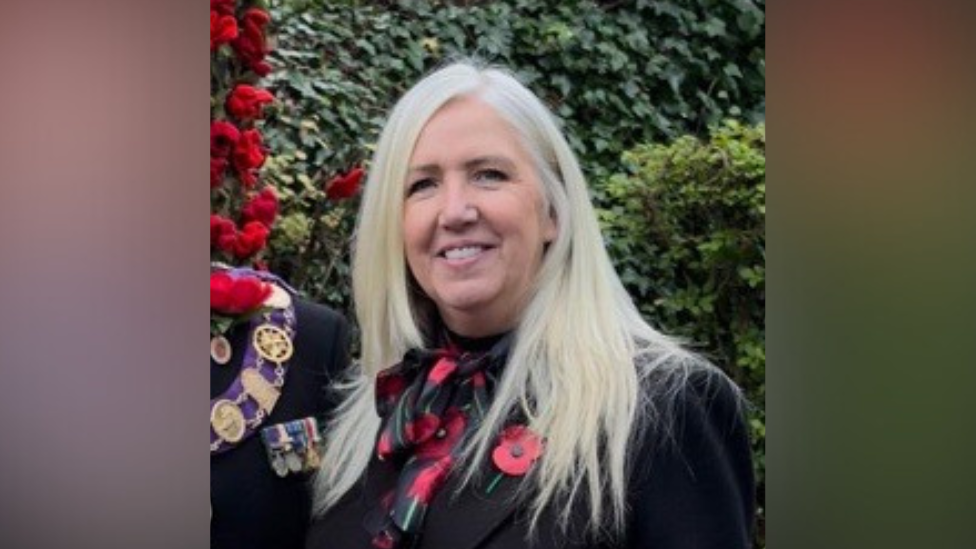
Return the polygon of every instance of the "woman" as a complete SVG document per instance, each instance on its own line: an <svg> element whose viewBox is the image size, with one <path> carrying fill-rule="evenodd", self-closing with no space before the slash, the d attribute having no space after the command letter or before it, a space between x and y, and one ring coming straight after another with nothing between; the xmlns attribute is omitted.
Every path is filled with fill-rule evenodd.
<svg viewBox="0 0 976 549"><path fill-rule="evenodd" d="M719 372L646 324L625 292L606 253L580 167L550 113L536 97L508 73L463 62L445 67L419 82L396 105L380 138L358 221L353 280L362 341L361 373L345 387L348 391L327 434L325 463L317 478L316 516L306 545L311 549L405 548L446 549L553 547L747 548L753 513L753 484L749 451L736 388Z"/></svg>

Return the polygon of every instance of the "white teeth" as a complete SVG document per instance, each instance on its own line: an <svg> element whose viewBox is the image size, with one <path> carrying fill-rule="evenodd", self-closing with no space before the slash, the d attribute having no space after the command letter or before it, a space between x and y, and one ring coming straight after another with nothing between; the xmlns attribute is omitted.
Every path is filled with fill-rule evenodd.
<svg viewBox="0 0 976 549"><path fill-rule="evenodd" d="M479 246L472 246L470 247L456 248L445 251L444 256L450 260L457 260L470 258L480 253L484 249Z"/></svg>

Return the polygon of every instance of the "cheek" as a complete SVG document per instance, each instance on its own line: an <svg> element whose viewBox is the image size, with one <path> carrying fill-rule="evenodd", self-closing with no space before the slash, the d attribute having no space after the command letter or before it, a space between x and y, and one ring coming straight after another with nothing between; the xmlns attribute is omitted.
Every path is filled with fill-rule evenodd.
<svg viewBox="0 0 976 549"><path fill-rule="evenodd" d="M404 211L402 225L402 232L405 249L409 252L413 251L423 242L424 236L422 226L418 221L418 217L414 211L408 209Z"/></svg>
<svg viewBox="0 0 976 549"><path fill-rule="evenodd" d="M428 290L428 269L421 256L408 246L406 249L406 268L410 276L422 292L426 294Z"/></svg>
<svg viewBox="0 0 976 549"><path fill-rule="evenodd" d="M406 211L405 213L402 228L404 250L407 262L407 266L416 278L422 279L424 276L425 264L424 259L426 253L428 238L428 231L426 231L423 224L419 223L415 215L408 216Z"/></svg>

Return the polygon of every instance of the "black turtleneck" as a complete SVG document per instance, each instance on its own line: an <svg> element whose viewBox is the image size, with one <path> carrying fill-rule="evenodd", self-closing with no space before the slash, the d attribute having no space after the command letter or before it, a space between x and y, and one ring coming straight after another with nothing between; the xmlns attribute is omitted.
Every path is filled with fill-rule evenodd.
<svg viewBox="0 0 976 549"><path fill-rule="evenodd" d="M460 335L448 329L445 329L446 337L450 343L452 343L465 352L483 352L489 350L510 332L505 332L493 335L481 337L468 337Z"/></svg>

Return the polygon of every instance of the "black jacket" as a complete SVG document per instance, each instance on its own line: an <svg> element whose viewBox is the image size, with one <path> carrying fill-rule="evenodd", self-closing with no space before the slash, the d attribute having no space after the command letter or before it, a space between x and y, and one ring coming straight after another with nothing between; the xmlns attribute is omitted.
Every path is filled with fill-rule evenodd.
<svg viewBox="0 0 976 549"><path fill-rule="evenodd" d="M630 510L624 539L595 542L573 533L565 534L556 528L555 513L545 514L534 540L530 545L524 505L517 502L518 480L506 479L490 494L472 485L458 494L455 481L449 481L433 500L423 535L414 549L624 548L671 549L744 549L750 547L754 516L754 482L750 448L743 415L732 392L724 384L693 383L679 400L675 415L675 429L670 442L651 435L650 425L632 444L634 469L627 498ZM321 519L312 525L306 549L372 549L366 525L382 494L396 484L397 472L389 465L373 459L362 482ZM574 514L573 526L585 523L586 513Z"/></svg>
<svg viewBox="0 0 976 549"><path fill-rule="evenodd" d="M211 457L210 478L210 494L214 515L210 528L211 549L297 549L303 546L310 513L310 494L307 475L296 475L280 478L272 470L259 433L255 434L238 447L220 455ZM296 335L294 341L295 354L291 360L280 399L264 426L315 416L321 418L330 412L334 403L326 391L327 385L348 365L348 324L343 318L329 308L296 298ZM229 336L235 354L230 364L221 367L211 361L211 398L223 392L238 375L248 330L246 324Z"/></svg>

